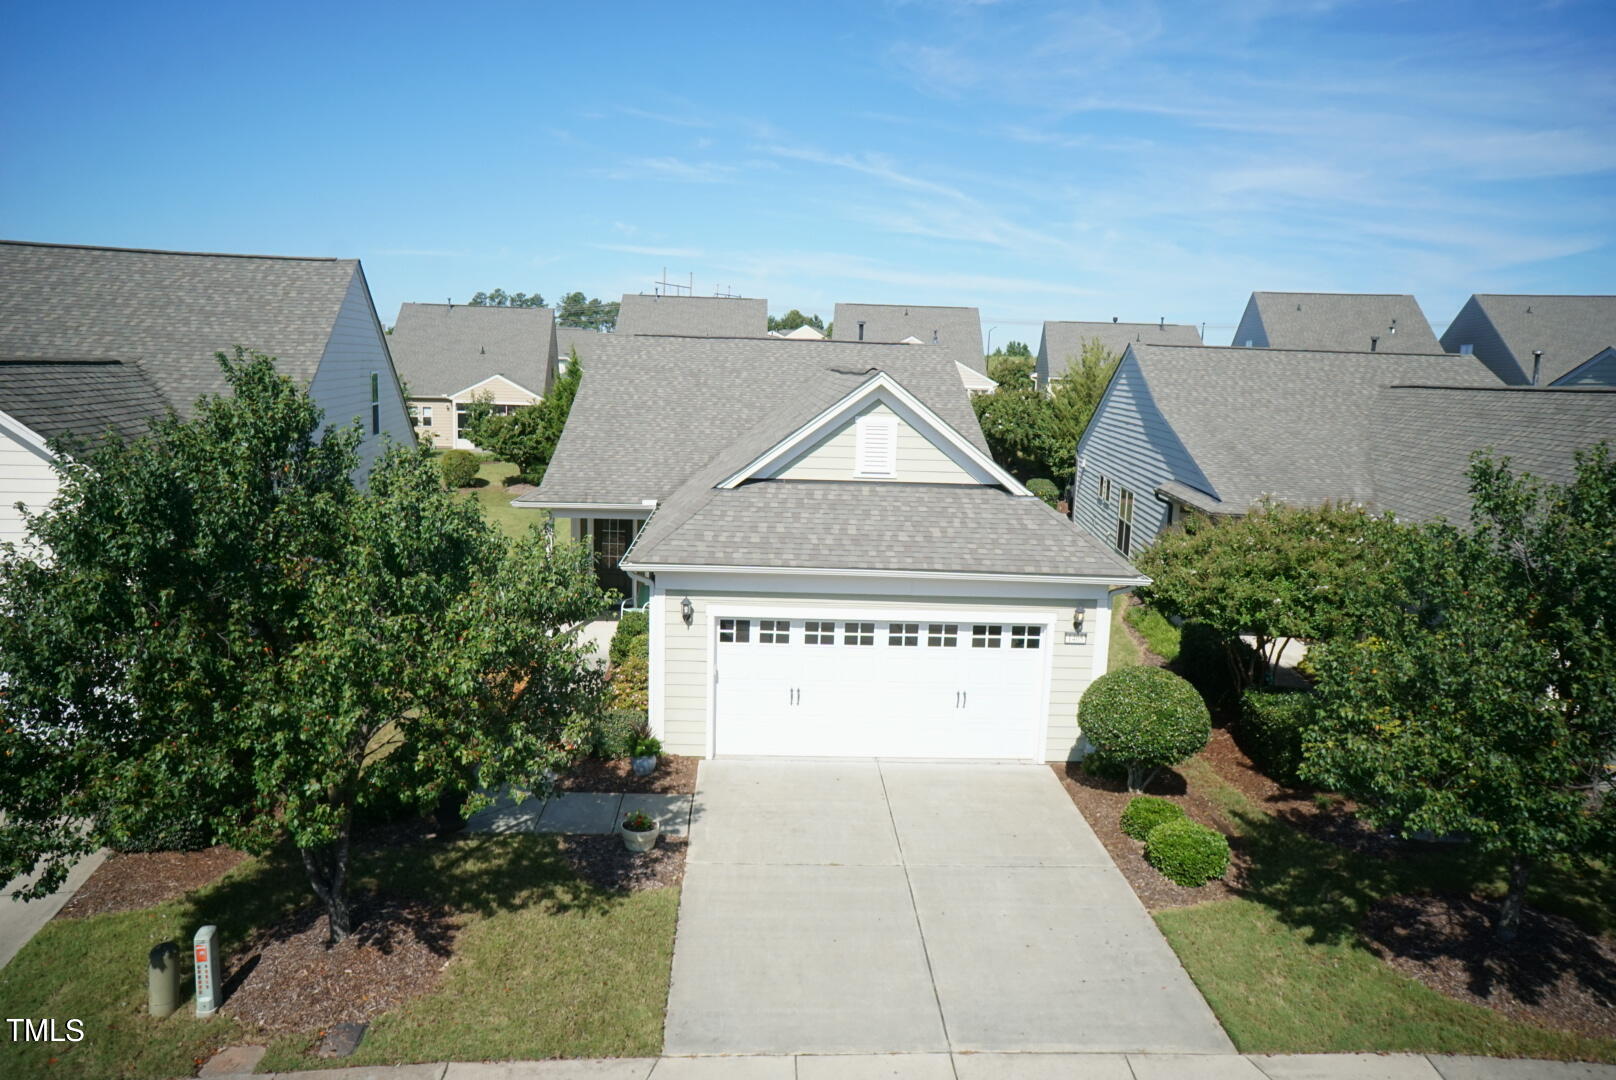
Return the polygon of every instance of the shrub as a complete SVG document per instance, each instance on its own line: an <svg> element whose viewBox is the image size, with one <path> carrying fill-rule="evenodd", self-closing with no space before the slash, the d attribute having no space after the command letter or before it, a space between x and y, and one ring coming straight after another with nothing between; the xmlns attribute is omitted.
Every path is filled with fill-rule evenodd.
<svg viewBox="0 0 1616 1080"><path fill-rule="evenodd" d="M1147 835L1145 853L1147 861L1165 876L1180 886L1197 887L1226 873L1229 861L1229 845L1226 837L1214 830L1184 818L1159 824Z"/></svg>
<svg viewBox="0 0 1616 1080"><path fill-rule="evenodd" d="M1239 683L1231 659L1240 664L1248 664L1254 649L1238 637L1229 639L1206 623L1184 623L1179 629L1179 651L1173 668L1193 684L1211 709L1233 707L1238 701Z"/></svg>
<svg viewBox="0 0 1616 1080"><path fill-rule="evenodd" d="M614 667L632 655L648 659L649 624L647 611L628 611L623 613L609 647L609 660Z"/></svg>
<svg viewBox="0 0 1616 1080"><path fill-rule="evenodd" d="M649 665L646 657L630 655L613 669L610 678L610 689L609 706L615 710L628 709L642 711L648 710L649 692Z"/></svg>
<svg viewBox="0 0 1616 1080"><path fill-rule="evenodd" d="M1186 820L1185 812L1178 804L1165 799L1149 796L1140 796L1131 799L1122 813L1120 821L1123 833L1137 840L1144 841L1156 826L1171 821Z"/></svg>
<svg viewBox="0 0 1616 1080"><path fill-rule="evenodd" d="M1080 765L1086 773L1099 779L1122 782L1126 782L1128 773L1126 764L1118 761L1097 749L1093 749L1081 759Z"/></svg>
<svg viewBox="0 0 1616 1080"><path fill-rule="evenodd" d="M1158 667L1132 667L1115 670L1095 680L1081 696L1078 719L1084 736L1108 757L1127 764L1129 790L1141 791L1160 768L1179 764L1205 746L1210 736L1210 714L1195 688L1178 676Z"/></svg>
<svg viewBox="0 0 1616 1080"><path fill-rule="evenodd" d="M1026 485L1029 491L1054 509L1059 501L1059 487L1051 480L1042 477L1029 480Z"/></svg>
<svg viewBox="0 0 1616 1080"><path fill-rule="evenodd" d="M443 453L439 462L440 472L445 486L452 490L469 486L476 478L480 467L476 454L466 450L451 449Z"/></svg>
<svg viewBox="0 0 1616 1080"><path fill-rule="evenodd" d="M1263 690L1253 689L1243 695L1240 717L1233 729L1235 741L1264 775L1280 783L1296 787L1301 781L1298 772L1301 763L1303 734L1311 717L1312 698L1308 692Z"/></svg>
<svg viewBox="0 0 1616 1080"><path fill-rule="evenodd" d="M210 847L213 841L211 829L202 811L187 806L182 800L132 813L127 807L122 814L109 813L98 818L97 824L109 849L120 853L135 853L169 851L195 851Z"/></svg>
<svg viewBox="0 0 1616 1080"><path fill-rule="evenodd" d="M662 751L662 744L655 736L644 735L635 739L631 746L629 756L637 758L642 757L652 757L660 755Z"/></svg>
<svg viewBox="0 0 1616 1080"><path fill-rule="evenodd" d="M600 760L616 760L631 756L635 743L648 733L648 719L645 711L632 709L613 709L604 713L593 727L590 740L584 747L588 756Z"/></svg>

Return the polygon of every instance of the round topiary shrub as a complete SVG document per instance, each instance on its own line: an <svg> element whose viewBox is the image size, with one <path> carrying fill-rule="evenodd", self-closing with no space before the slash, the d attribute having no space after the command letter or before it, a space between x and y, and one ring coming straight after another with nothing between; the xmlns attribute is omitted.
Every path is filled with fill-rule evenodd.
<svg viewBox="0 0 1616 1080"><path fill-rule="evenodd" d="M1210 713L1198 692L1184 679L1158 667L1129 667L1110 672L1093 681L1080 700L1078 718L1082 733L1106 757L1127 764L1129 791L1142 791L1159 769L1181 763L1204 747L1210 736Z"/></svg>
<svg viewBox="0 0 1616 1080"><path fill-rule="evenodd" d="M1029 492L1039 498L1053 508L1059 500L1060 492L1056 484L1051 480L1044 478L1035 478L1027 482L1026 486Z"/></svg>
<svg viewBox="0 0 1616 1080"><path fill-rule="evenodd" d="M1123 832L1134 839L1144 841L1156 826L1172 821L1186 820L1185 812L1179 805L1166 799L1150 796L1139 796L1130 800L1121 815L1120 822Z"/></svg>
<svg viewBox="0 0 1616 1080"><path fill-rule="evenodd" d="M476 455L470 451L453 449L444 452L439 461L440 472L446 487L452 490L468 486L477 478L479 463Z"/></svg>
<svg viewBox="0 0 1616 1080"><path fill-rule="evenodd" d="M1226 873L1229 861L1229 845L1226 837L1214 830L1184 818L1159 824L1147 835L1145 853L1147 861L1165 876L1180 886L1197 887Z"/></svg>

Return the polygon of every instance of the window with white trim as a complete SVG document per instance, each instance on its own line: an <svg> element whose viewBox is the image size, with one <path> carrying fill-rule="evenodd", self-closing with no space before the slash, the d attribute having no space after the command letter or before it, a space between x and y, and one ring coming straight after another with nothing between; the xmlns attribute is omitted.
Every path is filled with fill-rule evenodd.
<svg viewBox="0 0 1616 1080"><path fill-rule="evenodd" d="M1126 557L1130 552L1134 502L1134 494L1126 489L1119 489L1118 518L1116 538L1116 547Z"/></svg>
<svg viewBox="0 0 1616 1080"><path fill-rule="evenodd" d="M831 621L811 621L805 621L804 634L804 645L833 645L835 641L835 623Z"/></svg>
<svg viewBox="0 0 1616 1080"><path fill-rule="evenodd" d="M758 639L760 644L790 644L790 620L772 620L766 619L760 621Z"/></svg>
<svg viewBox="0 0 1616 1080"><path fill-rule="evenodd" d="M1459 347L1459 355L1474 355L1474 344L1461 344Z"/></svg>
<svg viewBox="0 0 1616 1080"><path fill-rule="evenodd" d="M998 625L989 625L977 624L972 626L972 636L971 647L976 648L1002 648L1003 627Z"/></svg>
<svg viewBox="0 0 1616 1080"><path fill-rule="evenodd" d="M848 622L844 624L843 644L853 646L873 646L875 624L871 622Z"/></svg>
<svg viewBox="0 0 1616 1080"><path fill-rule="evenodd" d="M919 643L919 623L891 623L889 627L888 646L909 647L917 647Z"/></svg>
<svg viewBox="0 0 1616 1080"><path fill-rule="evenodd" d="M959 630L959 624L928 624L927 646L932 647L938 647L951 648L956 647Z"/></svg>
<svg viewBox="0 0 1616 1080"><path fill-rule="evenodd" d="M418 410L421 424L425 426L430 426L433 421L433 407L429 405L418 406Z"/></svg>
<svg viewBox="0 0 1616 1080"><path fill-rule="evenodd" d="M747 643L750 639L750 619L722 618L719 621L719 641L725 643Z"/></svg>
<svg viewBox="0 0 1616 1080"><path fill-rule="evenodd" d="M1098 476L1098 498L1101 503L1110 503L1111 487L1110 479L1103 475Z"/></svg>
<svg viewBox="0 0 1616 1080"><path fill-rule="evenodd" d="M893 477L896 471L897 418L889 415L865 415L855 421L856 443L855 475L863 477Z"/></svg>
<svg viewBox="0 0 1616 1080"><path fill-rule="evenodd" d="M1011 625L1010 630L1010 649L1036 649L1040 647L1042 626L1037 625Z"/></svg>
<svg viewBox="0 0 1616 1080"><path fill-rule="evenodd" d="M380 402L379 373L373 372L370 376L371 428L371 434L379 434Z"/></svg>

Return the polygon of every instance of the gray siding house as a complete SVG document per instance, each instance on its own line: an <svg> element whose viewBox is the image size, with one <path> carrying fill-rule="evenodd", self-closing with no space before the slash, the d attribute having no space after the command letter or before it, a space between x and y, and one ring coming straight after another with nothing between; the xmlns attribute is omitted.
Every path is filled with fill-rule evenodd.
<svg viewBox="0 0 1616 1080"><path fill-rule="evenodd" d="M1334 500L1368 504L1374 500L1373 445L1367 435L1381 389L1395 384L1497 386L1493 376L1471 358L1444 355L1142 345L1129 345L1077 447L1072 517L1125 555L1135 552L1188 512L1239 515L1264 498L1304 504Z"/></svg>
<svg viewBox="0 0 1616 1080"><path fill-rule="evenodd" d="M1509 385L1616 385L1616 296L1514 295L1472 294L1443 335L1440 343L1449 352L1471 353Z"/></svg>
<svg viewBox="0 0 1616 1080"><path fill-rule="evenodd" d="M1240 347L1437 354L1443 351L1414 297L1406 294L1361 294L1252 292L1231 344Z"/></svg>
<svg viewBox="0 0 1616 1080"><path fill-rule="evenodd" d="M834 331L836 340L858 342L902 343L912 338L920 344L941 346L956 362L977 372L986 372L980 316L977 308L910 305L891 305L839 303L835 306Z"/></svg>
<svg viewBox="0 0 1616 1080"><path fill-rule="evenodd" d="M1119 357L1130 344L1198 345L1203 342L1195 327L1181 324L1151 323L1120 323L1114 319L1110 322L1048 321L1044 322L1036 360L1035 373L1039 387L1047 387L1051 381L1062 377L1079 358L1086 341L1097 340L1112 356Z"/></svg>

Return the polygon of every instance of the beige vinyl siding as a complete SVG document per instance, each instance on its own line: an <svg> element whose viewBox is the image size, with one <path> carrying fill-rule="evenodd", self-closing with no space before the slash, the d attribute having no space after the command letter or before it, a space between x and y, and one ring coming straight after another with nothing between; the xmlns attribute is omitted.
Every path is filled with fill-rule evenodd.
<svg viewBox="0 0 1616 1080"><path fill-rule="evenodd" d="M847 422L807 449L776 477L787 480L868 480L882 482L970 484L978 482L946 453L881 402L874 402L857 415L889 417L895 421L897 438L895 476L882 478L862 477L856 474L857 442L856 417L849 418Z"/></svg>
<svg viewBox="0 0 1616 1080"><path fill-rule="evenodd" d="M35 448L15 437L5 426L0 426L0 543L11 542L20 544L25 536L24 519L15 504L21 501L33 512L39 511L57 494L59 487L58 477L45 457Z"/></svg>
<svg viewBox="0 0 1616 1080"><path fill-rule="evenodd" d="M426 399L410 399L409 404L417 409L431 408L431 422L418 424L414 430L418 441L427 442L437 449L446 449L452 445L454 427L453 422L454 404L448 398Z"/></svg>
<svg viewBox="0 0 1616 1080"><path fill-rule="evenodd" d="M1074 597L1065 600L959 598L944 596L861 595L816 593L785 594L744 591L672 592L661 598L659 624L663 649L661 739L669 753L704 757L707 753L709 604L767 604L788 617L796 610L833 608L890 612L892 617L912 612L923 617L927 611L1003 611L1055 612L1064 618L1050 629L1053 652L1045 747L1045 760L1063 761L1077 758L1080 733L1076 714L1079 697L1097 674L1095 662L1104 663L1106 642L1101 631L1106 624L1107 590L1100 586L1074 586ZM1083 642L1066 643L1071 611L1081 604L1086 610ZM688 594L695 612L688 627L680 614L680 603Z"/></svg>
<svg viewBox="0 0 1616 1080"><path fill-rule="evenodd" d="M339 427L359 419L366 437L360 447L361 473L367 475L379 456L386 439L407 446L415 440L393 368L361 274L354 273L319 366L310 385L310 394L325 412L325 424ZM371 373L377 373L380 395L380 434L371 434Z"/></svg>
<svg viewBox="0 0 1616 1080"><path fill-rule="evenodd" d="M535 404L541 399L539 394L528 390L501 376L493 376L473 387L470 387L452 396L451 400L457 403L468 403L480 396L488 396L494 404L527 405Z"/></svg>

